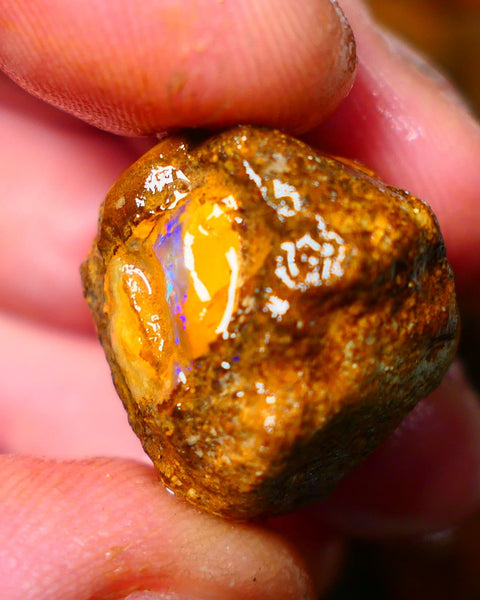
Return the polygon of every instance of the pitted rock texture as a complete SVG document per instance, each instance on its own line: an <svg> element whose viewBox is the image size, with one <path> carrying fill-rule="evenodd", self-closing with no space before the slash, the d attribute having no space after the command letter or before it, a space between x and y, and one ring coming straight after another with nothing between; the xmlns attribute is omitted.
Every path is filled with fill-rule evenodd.
<svg viewBox="0 0 480 600"><path fill-rule="evenodd" d="M342 477L389 435L416 402L438 386L456 351L458 322L453 279L436 219L426 203L375 178L371 172L349 161L333 159L278 131L240 126L208 139L168 136L126 171L109 192L101 212L98 236L82 269L83 284L114 378L131 423L167 487L205 511L240 520L283 513L327 495Z"/></svg>

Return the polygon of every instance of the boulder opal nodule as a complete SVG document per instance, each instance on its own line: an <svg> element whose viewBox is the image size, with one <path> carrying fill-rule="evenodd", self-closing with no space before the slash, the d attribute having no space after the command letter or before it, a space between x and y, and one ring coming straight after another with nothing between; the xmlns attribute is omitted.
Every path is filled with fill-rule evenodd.
<svg viewBox="0 0 480 600"><path fill-rule="evenodd" d="M208 139L168 136L127 170L110 190L103 205L97 238L82 270L84 287L118 390L128 412L131 424L167 487L205 511L239 520L282 513L325 496L347 472L387 437L416 402L437 387L456 351L458 322L453 279L437 223L428 205L406 192L388 186L359 165L320 154L303 143L277 131L240 125Z"/></svg>

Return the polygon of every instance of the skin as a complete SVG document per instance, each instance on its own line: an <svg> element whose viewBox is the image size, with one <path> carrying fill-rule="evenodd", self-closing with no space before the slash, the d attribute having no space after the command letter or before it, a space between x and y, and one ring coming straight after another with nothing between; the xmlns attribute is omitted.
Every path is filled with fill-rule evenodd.
<svg viewBox="0 0 480 600"><path fill-rule="evenodd" d="M341 2L358 40L358 75L351 94L328 119L353 82L352 58L344 47L351 39L335 8L326 0L273 2L212 2L199 13L197 2L146 1L132 18L128 2L66 3L59 0L5 1L0 10L0 63L6 74L31 94L26 93L4 76L0 81L2 148L2 177L0 183L0 326L2 378L0 403L0 576L4 597L11 599L112 599L170 598L318 598L334 576L341 559L343 537L354 534L380 539L423 533L451 526L477 509L480 498L480 413L477 396L456 364L439 390L419 405L390 440L345 481L329 500L305 511L266 522L239 526L200 513L169 495L157 481L127 423L121 404L116 396L81 293L78 271L96 229L98 206L111 183L153 140L113 136L155 133L191 125L218 127L240 121L269 124L304 134L311 144L365 161L388 181L427 199L438 216L456 274L460 301L476 318L480 318L480 214L477 197L480 186L480 127L448 84L379 29L356 0Z"/></svg>

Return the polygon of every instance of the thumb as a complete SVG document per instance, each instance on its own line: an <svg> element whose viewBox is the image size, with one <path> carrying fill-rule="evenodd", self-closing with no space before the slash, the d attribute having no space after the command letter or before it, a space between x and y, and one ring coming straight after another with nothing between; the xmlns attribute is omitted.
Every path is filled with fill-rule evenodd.
<svg viewBox="0 0 480 600"><path fill-rule="evenodd" d="M157 480L151 468L128 461L101 459L64 463L30 458L3 456L0 460L1 487L0 492L0 578L3 597L12 600L65 600L125 598L135 592L151 592L148 598L203 599L293 599L314 597L314 586L299 552L277 534L252 525L236 525L198 512L169 494ZM323 564L332 567L332 560L324 560L317 568L316 579L320 589L331 578ZM337 544L319 541L316 552L327 557L338 550Z"/></svg>
<svg viewBox="0 0 480 600"><path fill-rule="evenodd" d="M356 64L353 35L336 2L328 0L279 0L223 2L148 0L135 4L128 0L67 3L60 0L25 0L7 3L0 11L0 67L13 79L28 91L98 127L120 134L146 134L179 127L196 126L210 127L245 122L307 130L332 111L350 89Z"/></svg>

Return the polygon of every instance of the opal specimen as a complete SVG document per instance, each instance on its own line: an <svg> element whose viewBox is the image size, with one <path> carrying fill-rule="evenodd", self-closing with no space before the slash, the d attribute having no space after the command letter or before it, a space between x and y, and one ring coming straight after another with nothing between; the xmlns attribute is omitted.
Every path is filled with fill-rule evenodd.
<svg viewBox="0 0 480 600"><path fill-rule="evenodd" d="M438 386L456 350L458 322L453 279L436 219L424 202L375 178L371 172L351 162L323 155L281 132L241 125L210 138L169 135L126 171L111 189L103 205L97 238L82 271L83 283L114 378L131 423L166 486L201 509L238 520L283 513L327 495L343 476L390 434L416 402Z"/></svg>

